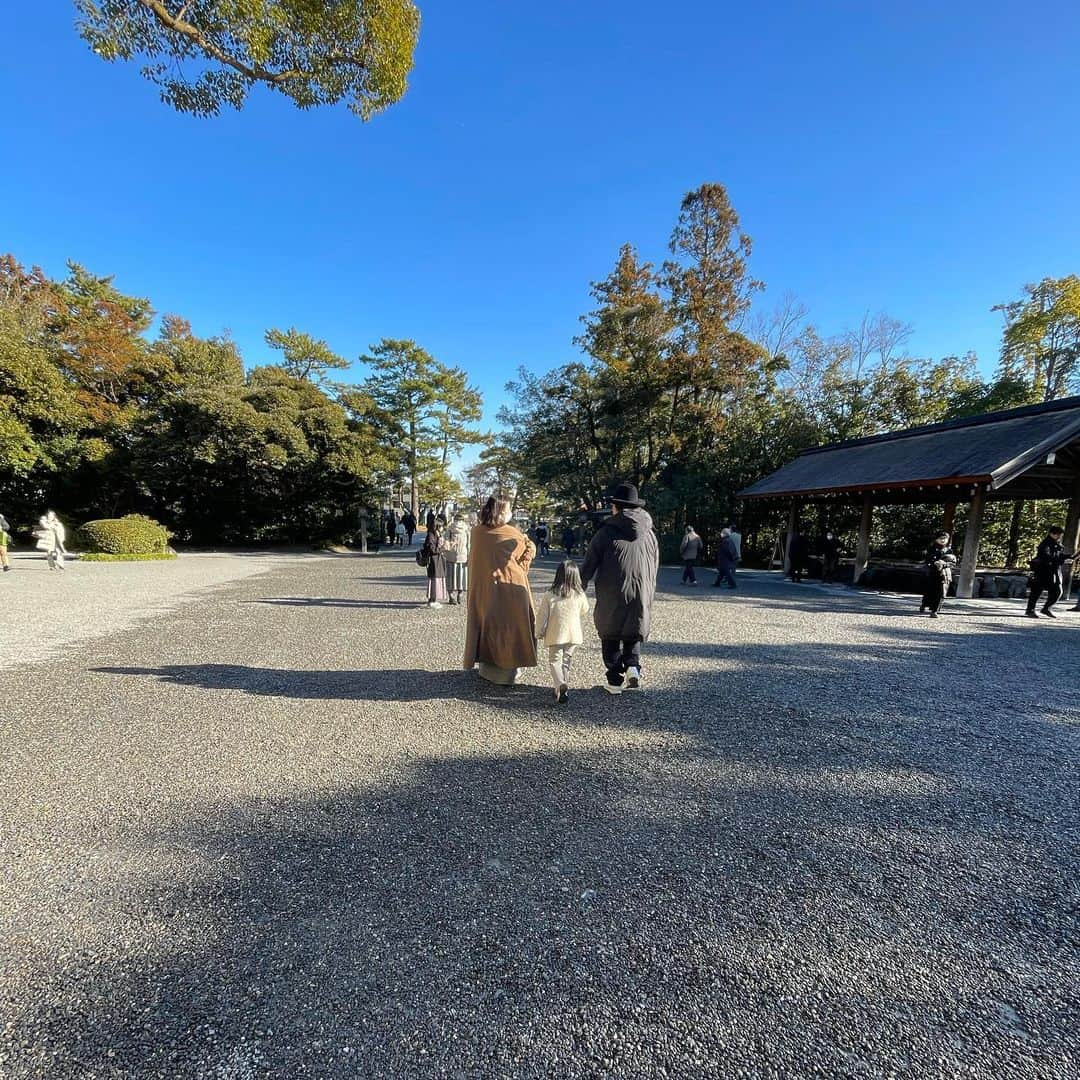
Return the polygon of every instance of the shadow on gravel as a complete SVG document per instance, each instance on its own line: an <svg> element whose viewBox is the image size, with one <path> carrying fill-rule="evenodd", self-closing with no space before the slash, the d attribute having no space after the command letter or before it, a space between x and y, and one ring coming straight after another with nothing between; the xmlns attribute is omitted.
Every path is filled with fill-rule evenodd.
<svg viewBox="0 0 1080 1080"><path fill-rule="evenodd" d="M269 597L240 601L245 604L262 604L280 606L361 608L395 608L404 609L422 607L426 604L422 594L418 593L415 601L371 600L344 598L294 597Z"/></svg>
<svg viewBox="0 0 1080 1080"><path fill-rule="evenodd" d="M10 1015L9 1050L28 1044L49 1051L41 1077L326 1077L752 1075L958 1075L1067 1075L1070 972L1069 871L1034 833L1023 835L976 792L955 791L941 776L890 772L873 747L860 748L857 771L826 741L789 726L767 768L735 770L700 744L658 754L636 750L458 758L421 762L391 788L257 800L158 821L111 855L125 870L165 863L173 869L116 882L101 859L87 864L85 888L98 893L93 916L148 944L107 962L75 924L65 964L38 974L29 1006Z"/></svg>

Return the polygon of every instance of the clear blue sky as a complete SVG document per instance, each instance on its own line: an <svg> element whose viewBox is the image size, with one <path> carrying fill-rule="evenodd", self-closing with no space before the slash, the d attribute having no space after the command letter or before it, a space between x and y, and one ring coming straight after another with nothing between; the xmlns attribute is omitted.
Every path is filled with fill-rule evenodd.
<svg viewBox="0 0 1080 1080"><path fill-rule="evenodd" d="M208 121L174 114L132 65L100 63L76 36L70 1L5 5L0 53L0 248L57 276L71 257L210 334L230 329L251 364L268 358L262 331L296 324L353 358L382 336L414 337L442 360L464 366L494 404L518 364L543 369L570 358L590 280L604 276L624 240L660 260L683 192L707 180L724 182L754 242L753 273L767 282L766 305L791 290L809 306L813 321L828 334L878 309L916 325L913 352L934 357L975 349L987 368L995 360L1001 319L988 309L1039 277L1080 271L1080 10L1068 3L728 3L700 0L664 5L633 0L551 0L543 5L486 0L421 1L424 22L411 89L402 103L365 125L343 109L298 113L285 98L256 90L244 111Z"/></svg>

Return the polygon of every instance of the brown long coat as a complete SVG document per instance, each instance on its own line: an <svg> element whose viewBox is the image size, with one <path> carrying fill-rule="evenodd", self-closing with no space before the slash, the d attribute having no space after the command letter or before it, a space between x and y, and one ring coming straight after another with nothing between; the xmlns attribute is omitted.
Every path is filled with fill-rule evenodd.
<svg viewBox="0 0 1080 1080"><path fill-rule="evenodd" d="M537 666L534 612L528 577L528 569L535 555L535 548L531 541L515 527L508 525L493 527L478 525L472 530L469 559L469 581L466 644L463 666L471 670L477 662L486 662L505 669Z"/></svg>

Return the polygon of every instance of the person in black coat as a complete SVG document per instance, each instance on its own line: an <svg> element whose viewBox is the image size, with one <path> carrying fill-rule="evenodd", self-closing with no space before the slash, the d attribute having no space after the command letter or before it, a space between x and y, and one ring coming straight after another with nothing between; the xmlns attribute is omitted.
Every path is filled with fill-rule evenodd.
<svg viewBox="0 0 1080 1080"><path fill-rule="evenodd" d="M575 546L575 535L573 527L567 524L563 530L562 539L562 544L567 555L573 554Z"/></svg>
<svg viewBox="0 0 1080 1080"><path fill-rule="evenodd" d="M807 572L809 547L806 537L797 528L789 539L788 556L790 570L790 577L793 582L800 583L803 575Z"/></svg>
<svg viewBox="0 0 1080 1080"><path fill-rule="evenodd" d="M839 542L832 530L828 530L821 543L822 565L822 582L833 582L838 568L840 553Z"/></svg>
<svg viewBox="0 0 1080 1080"><path fill-rule="evenodd" d="M1049 529L1047 536L1038 547L1036 557L1031 561L1032 572L1030 581L1026 615L1031 618L1037 618L1036 605L1043 592L1047 591L1047 600L1041 610L1046 617L1057 618L1052 609L1062 594L1062 584L1061 569L1064 563L1072 559L1073 555L1066 553L1061 542L1063 530L1060 526L1054 526Z"/></svg>
<svg viewBox="0 0 1080 1080"><path fill-rule="evenodd" d="M413 542L413 538L417 528L417 520L410 510L405 513L400 521L405 525L407 545L411 546Z"/></svg>
<svg viewBox="0 0 1080 1080"><path fill-rule="evenodd" d="M611 497L612 516L606 519L593 535L581 571L583 587L594 581L596 593L594 621L601 643L608 693L619 694L625 688L637 691L641 685L641 643L649 638L651 611L659 566L659 547L652 520L633 485L619 484Z"/></svg>
<svg viewBox="0 0 1080 1080"><path fill-rule="evenodd" d="M931 618L937 618L945 596L952 579L952 569L956 564L956 559L950 547L950 537L946 531L938 534L927 550L924 559L925 581L924 591L920 608L920 614L928 610Z"/></svg>
<svg viewBox="0 0 1080 1080"><path fill-rule="evenodd" d="M716 560L717 576L713 587L719 587L725 582L732 589L737 588L735 572L738 559L738 553L734 543L731 539L729 527L721 530L721 537L717 551Z"/></svg>

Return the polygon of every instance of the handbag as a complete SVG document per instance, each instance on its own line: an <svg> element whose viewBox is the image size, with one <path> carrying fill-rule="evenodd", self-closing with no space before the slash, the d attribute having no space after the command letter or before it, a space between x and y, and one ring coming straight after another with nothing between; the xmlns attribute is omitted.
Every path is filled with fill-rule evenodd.
<svg viewBox="0 0 1080 1080"><path fill-rule="evenodd" d="M417 565L422 568L427 568L429 561L429 553L426 548L422 548L417 551L415 556Z"/></svg>

